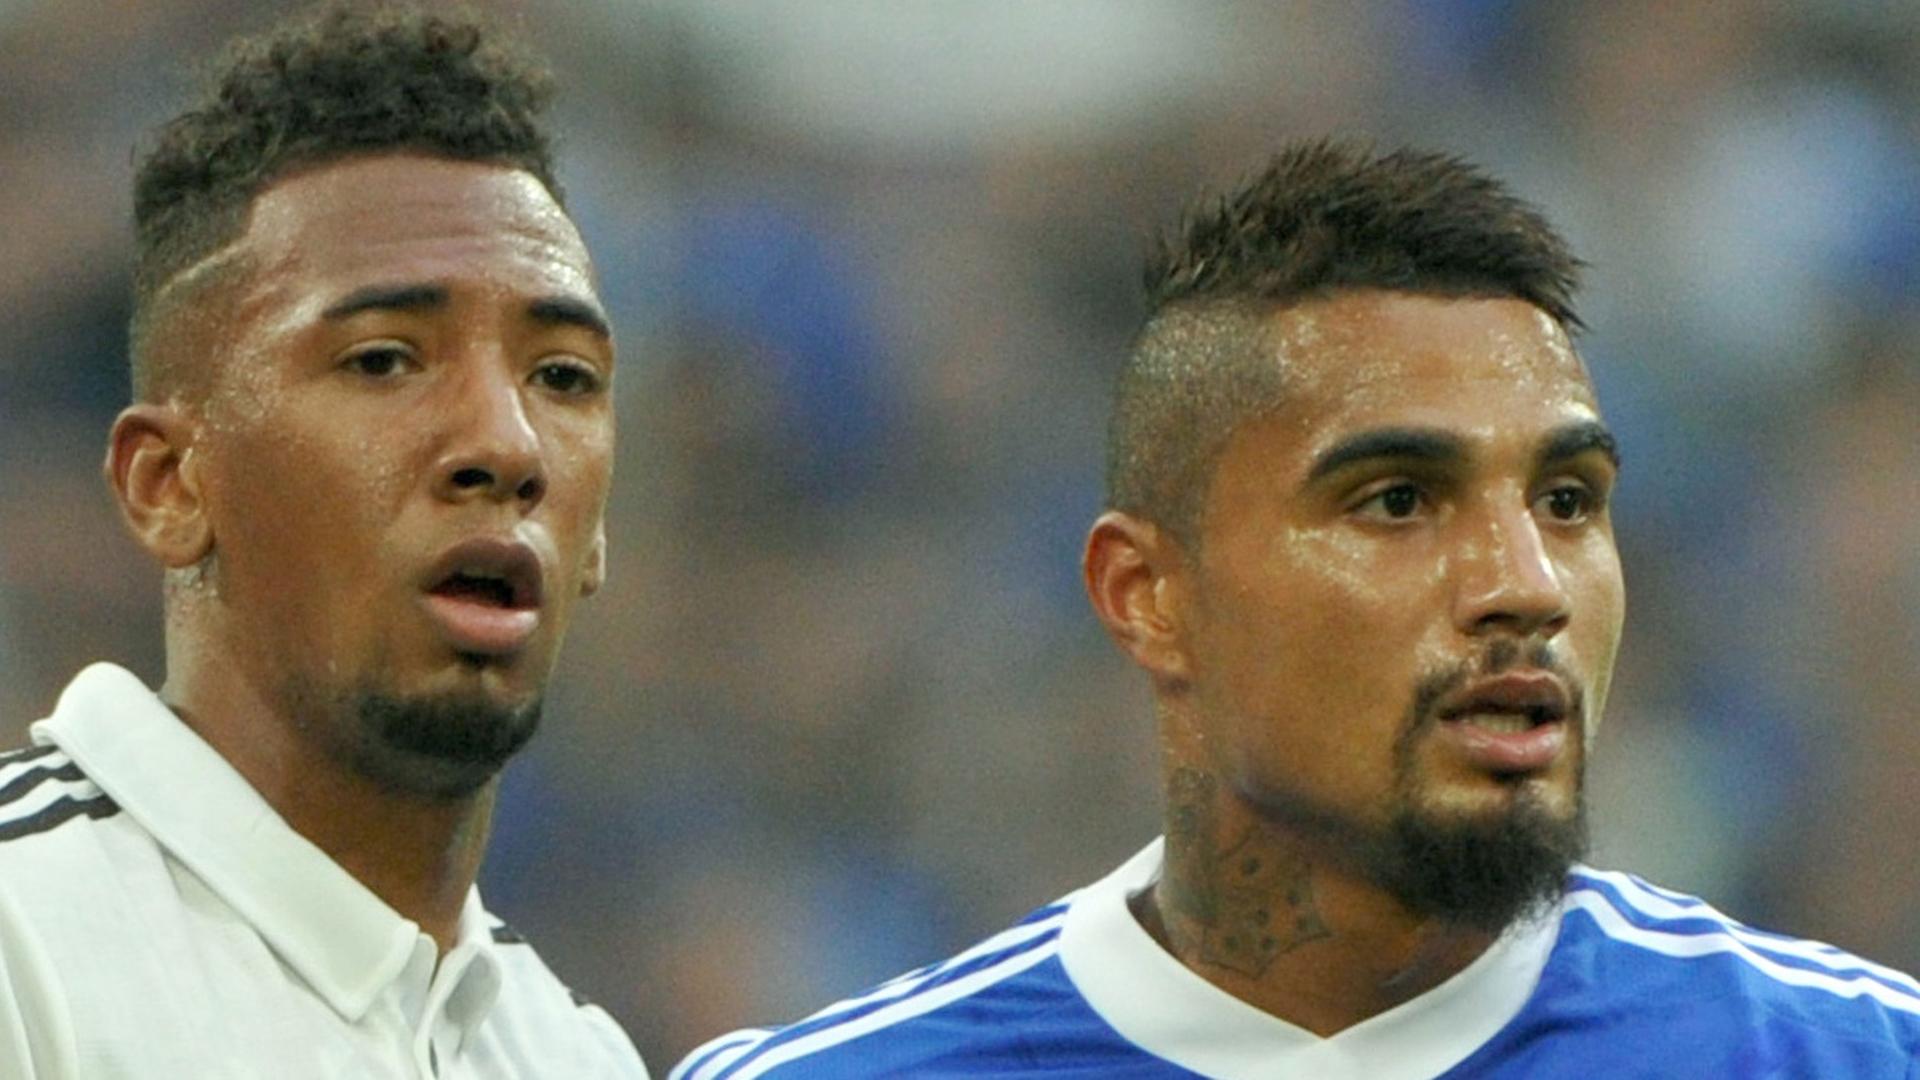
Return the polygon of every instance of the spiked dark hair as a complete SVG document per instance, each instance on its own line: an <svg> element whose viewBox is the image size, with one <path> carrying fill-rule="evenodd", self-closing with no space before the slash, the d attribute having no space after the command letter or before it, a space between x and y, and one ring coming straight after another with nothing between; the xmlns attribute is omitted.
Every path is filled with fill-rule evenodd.
<svg viewBox="0 0 1920 1080"><path fill-rule="evenodd" d="M200 102L165 125L137 169L134 187L136 242L131 350L135 397L147 397L157 376L148 354L167 283L241 235L253 198L275 181L308 166L367 153L412 151L451 159L501 164L531 173L560 201L563 192L553 174L551 138L541 117L552 95L548 70L489 31L471 16L336 3L266 34L233 42L212 70Z"/></svg>
<svg viewBox="0 0 1920 1080"><path fill-rule="evenodd" d="M1351 289L1380 289L1446 296L1514 297L1529 302L1556 319L1571 334L1583 328L1572 302L1581 265L1539 211L1509 193L1501 183L1457 157L1405 149L1381 155L1360 144L1317 139L1292 145L1234 193L1196 202L1149 258L1144 275L1150 315L1127 357L1116 387L1108 440L1107 505L1159 523L1191 545L1215 459L1239 424L1278 403L1284 375L1264 335L1273 311Z"/></svg>

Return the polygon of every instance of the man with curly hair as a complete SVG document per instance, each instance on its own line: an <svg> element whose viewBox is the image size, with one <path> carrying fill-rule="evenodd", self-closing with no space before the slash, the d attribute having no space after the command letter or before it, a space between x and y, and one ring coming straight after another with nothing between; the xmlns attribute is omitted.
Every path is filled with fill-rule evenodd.
<svg viewBox="0 0 1920 1080"><path fill-rule="evenodd" d="M519 936L483 907L475 887L502 765L534 734L547 681L575 603L601 586L605 568L604 510L614 458L613 343L584 244L562 205L542 113L550 95L546 71L470 21L416 12L335 8L232 48L202 102L167 126L136 174L137 262L131 340L134 398L110 432L105 475L134 539L164 568L166 674L158 692L108 663L80 672L24 750L0 756L0 1076L21 1080L177 1077L645 1077L634 1047L605 1012L572 996Z"/></svg>
<svg viewBox="0 0 1920 1080"><path fill-rule="evenodd" d="M1107 508L1090 527L1082 568L1094 613L1153 690L1164 791L1163 834L1108 875L973 948L779 1028L746 1030L708 1042L672 1072L672 1080L1005 1076L1189 1080L1663 1077L1836 1077L1911 1080L1920 1074L1920 983L1835 948L1744 927L1699 900L1584 865L1584 770L1604 708L1625 608L1610 507L1620 462L1574 338L1576 261L1541 215L1480 170L1446 155L1315 141L1293 146L1227 198L1200 203L1148 269L1149 316L1118 378L1109 440Z"/></svg>

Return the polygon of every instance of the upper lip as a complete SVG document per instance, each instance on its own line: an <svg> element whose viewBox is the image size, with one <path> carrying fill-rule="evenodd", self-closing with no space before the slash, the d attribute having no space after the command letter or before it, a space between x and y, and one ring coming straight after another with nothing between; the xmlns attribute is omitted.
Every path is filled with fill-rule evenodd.
<svg viewBox="0 0 1920 1080"><path fill-rule="evenodd" d="M508 607L519 609L538 608L543 603L544 577L542 562L532 545L514 538L480 537L460 542L444 550L430 565L423 578L421 587L427 591L437 590L458 575L497 581L505 584L508 594Z"/></svg>
<svg viewBox="0 0 1920 1080"><path fill-rule="evenodd" d="M1536 724L1562 719L1572 711L1573 701L1571 693L1563 680L1550 672L1536 670L1511 672L1474 681L1439 701L1435 714L1442 721L1476 713L1526 713Z"/></svg>

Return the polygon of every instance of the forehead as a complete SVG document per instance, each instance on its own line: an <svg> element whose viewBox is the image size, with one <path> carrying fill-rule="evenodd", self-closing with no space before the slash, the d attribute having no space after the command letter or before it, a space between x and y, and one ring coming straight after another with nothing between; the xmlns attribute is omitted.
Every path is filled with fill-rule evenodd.
<svg viewBox="0 0 1920 1080"><path fill-rule="evenodd" d="M502 166L392 154L330 163L281 179L256 197L238 247L254 271L255 294L314 294L378 282L427 282L530 294L592 293L590 262L576 229L542 184L526 172Z"/></svg>
<svg viewBox="0 0 1920 1080"><path fill-rule="evenodd" d="M1560 323L1530 303L1512 298L1452 298L1362 289L1290 307L1272 316L1269 341L1285 387L1273 420L1296 438L1305 453L1360 429L1379 426L1422 426L1448 429L1470 439L1490 440L1544 430L1573 421L1598 419L1598 407L1587 372Z"/></svg>

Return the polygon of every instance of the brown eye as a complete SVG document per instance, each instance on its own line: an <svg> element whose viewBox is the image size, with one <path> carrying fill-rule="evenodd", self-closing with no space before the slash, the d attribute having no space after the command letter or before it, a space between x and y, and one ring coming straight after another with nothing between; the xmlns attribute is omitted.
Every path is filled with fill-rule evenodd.
<svg viewBox="0 0 1920 1080"><path fill-rule="evenodd" d="M1423 489L1414 483L1398 482L1374 492L1354 509L1363 516L1376 520L1401 521L1414 517L1426 503L1427 496Z"/></svg>
<svg viewBox="0 0 1920 1080"><path fill-rule="evenodd" d="M1410 485L1401 485L1381 493L1380 497L1382 509L1391 517L1402 518L1410 516L1418 509L1420 502L1420 492Z"/></svg>
<svg viewBox="0 0 1920 1080"><path fill-rule="evenodd" d="M1563 486L1547 492L1541 500L1548 515L1555 520L1566 522L1578 521L1585 518L1592 508L1593 498L1587 488L1576 486Z"/></svg>
<svg viewBox="0 0 1920 1080"><path fill-rule="evenodd" d="M541 366L535 373L535 379L545 388L562 394L573 395L589 395L599 389L600 381L596 374L581 365L568 363L549 363Z"/></svg>
<svg viewBox="0 0 1920 1080"><path fill-rule="evenodd" d="M344 366L355 373L376 379L388 378L400 372L412 361L406 350L393 346L377 346L356 351L345 360Z"/></svg>

